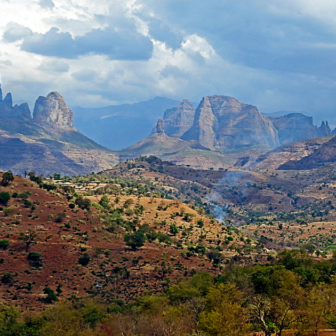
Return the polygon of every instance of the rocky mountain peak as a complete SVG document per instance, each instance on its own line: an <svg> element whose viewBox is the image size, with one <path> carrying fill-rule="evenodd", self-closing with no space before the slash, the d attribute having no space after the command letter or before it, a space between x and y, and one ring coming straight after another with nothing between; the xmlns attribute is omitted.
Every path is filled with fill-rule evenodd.
<svg viewBox="0 0 336 336"><path fill-rule="evenodd" d="M67 107L64 98L57 92L51 92L46 97L40 96L37 100L35 104L33 116L35 122L39 124L46 125L57 128L66 129L73 129L73 114L72 110Z"/></svg>
<svg viewBox="0 0 336 336"><path fill-rule="evenodd" d="M265 116L261 114L255 106L245 104L232 97L216 95L204 97L196 110L194 122L190 130L185 133L182 137L183 140L196 140L203 146L212 150L236 149L241 147L262 146L273 148L279 145L278 134L271 121Z"/></svg>
<svg viewBox="0 0 336 336"><path fill-rule="evenodd" d="M190 129L193 124L195 116L195 109L191 103L188 99L184 99L175 107L171 109L166 110L163 118L165 133L169 136L179 138L186 132Z"/></svg>

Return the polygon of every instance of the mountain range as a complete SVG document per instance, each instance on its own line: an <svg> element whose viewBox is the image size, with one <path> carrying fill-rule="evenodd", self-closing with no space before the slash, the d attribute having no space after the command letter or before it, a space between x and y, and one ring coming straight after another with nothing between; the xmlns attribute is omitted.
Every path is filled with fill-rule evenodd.
<svg viewBox="0 0 336 336"><path fill-rule="evenodd" d="M73 113L67 106L62 96L58 92L53 92L44 97L38 97L32 115L27 104L13 105L10 92L2 100L2 91L0 87L0 170L5 171L10 169L17 174L24 174L25 171L34 170L45 175L52 174L56 172L67 175L80 174L85 174L107 168L118 162L118 158L112 151L105 148L86 137L75 129L73 123Z"/></svg>
<svg viewBox="0 0 336 336"><path fill-rule="evenodd" d="M66 175L83 174L109 169L118 162L144 155L153 155L176 164L189 166L199 169L223 169L234 166L246 169L263 169L267 161L278 168L291 169L295 166L305 164L304 157L313 155L317 149L326 145L335 131L331 131L328 122L323 121L320 127L314 126L312 118L300 113L292 113L282 116L268 117L259 112L257 107L243 103L232 97L216 95L204 97L197 108L187 99L180 102L158 97L152 100L131 105L110 106L98 109L90 109L76 108L74 113L67 106L62 96L55 91L37 99L32 114L27 104L13 105L12 96L9 92L4 98L0 87L0 170L4 171L10 169L19 174L32 170L47 175L56 172ZM310 165L323 164L315 158L310 161ZM118 151L112 150L124 145L129 147ZM76 129L77 123L88 137ZM152 122L163 115L152 129ZM145 132L151 129L151 133L147 138ZM94 140L98 139L100 144L90 139L91 135ZM293 163L302 159L304 163Z"/></svg>

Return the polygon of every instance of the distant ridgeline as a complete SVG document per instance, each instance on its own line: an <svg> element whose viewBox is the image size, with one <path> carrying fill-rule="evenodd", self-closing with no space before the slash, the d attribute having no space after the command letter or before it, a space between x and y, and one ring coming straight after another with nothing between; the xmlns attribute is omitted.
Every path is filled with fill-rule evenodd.
<svg viewBox="0 0 336 336"><path fill-rule="evenodd" d="M12 96L9 92L4 99L0 85L0 170L5 171L10 169L17 174L22 174L28 170L33 170L40 174L48 174L59 173L67 175L85 174L111 167L118 162L115 154L86 137L75 129L73 123L73 111L67 107L62 96L56 92L51 92L45 97L40 96L35 103L33 116L27 103L13 106Z"/></svg>
<svg viewBox="0 0 336 336"><path fill-rule="evenodd" d="M234 98L226 96L209 96L203 98L196 110L188 100L184 100L176 107L165 112L162 120L159 120L160 127L155 127L151 134L160 133L164 133L171 137L179 138L183 140L196 140L203 146L212 150L224 150L256 145L274 148L279 145L294 142L315 138L323 137L336 134L336 129L332 132L327 121L323 121L320 127L313 125L313 118L300 113L293 113L279 117L267 117L259 112L255 106L245 104L240 102Z"/></svg>

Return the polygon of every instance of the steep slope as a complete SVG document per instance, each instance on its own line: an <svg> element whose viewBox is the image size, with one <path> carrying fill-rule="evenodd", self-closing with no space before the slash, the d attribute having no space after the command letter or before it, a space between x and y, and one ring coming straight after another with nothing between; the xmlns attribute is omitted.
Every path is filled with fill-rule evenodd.
<svg viewBox="0 0 336 336"><path fill-rule="evenodd" d="M173 284L181 279L190 277L193 273L207 271L214 275L219 275L219 269L212 264L205 254L218 246L219 242L224 242L228 234L232 237L221 249L219 254L225 263L226 258L236 257L236 263L244 261L248 264L260 260L265 260L267 255L254 254L248 257L240 256L234 248L246 249L250 253L254 246L246 244L240 235L179 201L148 197L135 191L127 196L123 195L129 189L118 190L119 198L108 194L105 208L98 204L103 194L90 197L92 203L86 203L87 211L75 205L76 196L72 190L66 192L59 188L48 192L33 181L15 176L14 180L7 187L0 185L0 192L9 192L14 195L6 205L1 204L0 217L3 224L0 234L0 259L1 269L0 294L3 301L16 303L21 309L44 309L50 305L44 294L44 288L48 287L55 291L59 287L58 297L59 301L96 296L100 301L110 304L117 299L122 299L127 303L149 291L153 293L162 292L166 279ZM132 234L136 231L142 232L144 239L143 244L133 248L125 244L124 237L125 233ZM20 237L29 234L29 230L36 235L31 244L26 245ZM189 244L202 247L202 253L195 251L186 255ZM177 232L171 233L172 224L177 228ZM8 281L3 280L3 274L7 274ZM112 187L118 187L113 183L108 183ZM57 187L48 183L47 187ZM66 198L72 198L72 204Z"/></svg>
<svg viewBox="0 0 336 336"><path fill-rule="evenodd" d="M234 98L225 96L210 96L204 97L197 109L193 127L182 136L182 140L196 140L203 146L212 150L216 150L221 151L244 148L250 148L256 146L268 148L273 148L279 145L278 135L276 130L269 119L260 113L256 107L242 103Z"/></svg>
<svg viewBox="0 0 336 336"><path fill-rule="evenodd" d="M118 161L117 155L89 139L76 130L73 125L73 113L67 106L62 96L56 92L52 92L46 97L39 97L34 107L34 117L32 117L27 104L12 106L12 95L7 93L6 98L0 101L0 145L1 149L0 170L11 170L18 174L23 174L27 170L35 170L40 174L52 174L56 172L68 175L89 173L93 171L98 171L110 167Z"/></svg>
<svg viewBox="0 0 336 336"><path fill-rule="evenodd" d="M285 163L279 167L279 169L286 170L307 170L316 168L336 162L336 137L332 137L329 141L326 142L315 151L309 155L302 158L298 160L292 160Z"/></svg>
<svg viewBox="0 0 336 336"><path fill-rule="evenodd" d="M235 167L244 167L245 169L254 170L254 171L264 169L278 169L282 165L289 161L295 160L299 160L313 153L318 149L325 143L330 140L330 137L326 137L322 138L318 138L283 145L273 150L261 155L257 157L246 156L242 157L236 162Z"/></svg>

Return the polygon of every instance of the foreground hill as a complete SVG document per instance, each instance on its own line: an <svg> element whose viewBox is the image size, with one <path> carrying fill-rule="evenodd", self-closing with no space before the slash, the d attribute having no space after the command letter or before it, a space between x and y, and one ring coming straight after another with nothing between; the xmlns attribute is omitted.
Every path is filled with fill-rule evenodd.
<svg viewBox="0 0 336 336"><path fill-rule="evenodd" d="M0 147L1 151L0 164L0 169L4 171L11 169L15 173L22 174L26 171L34 170L45 175L52 174L56 172L66 175L85 174L94 171L98 171L110 167L118 161L117 156L112 152L84 136L74 128L72 111L67 107L63 98L58 92L52 92L46 97L39 97L35 105L33 117L27 104L13 106L11 94L7 94L5 98L0 101Z"/></svg>
<svg viewBox="0 0 336 336"><path fill-rule="evenodd" d="M0 256L1 268L0 295L3 301L19 305L22 309L43 308L47 300L44 294L46 287L59 292L59 300L92 296L96 296L106 302L118 299L128 302L146 291L161 292L168 280L174 283L179 278L188 278L191 274L202 271L218 274L221 264L230 263L234 256L237 263L249 264L255 260L265 261L267 257L260 246L255 245L250 239L248 243L234 230L227 228L206 216L200 211L178 201L143 196L138 189L126 196L127 189L121 189L115 194L102 199L102 193L89 197L91 203L75 194L71 187L57 187L47 182L41 182L40 186L35 182L15 176L13 181L7 186L0 186L1 207ZM131 248L125 244L124 235L132 236L134 232L145 238L140 245L135 245ZM8 193L12 196L7 203L3 193ZM246 250L247 257L238 254ZM51 189L50 193L43 188ZM258 250L259 254L251 252Z"/></svg>

